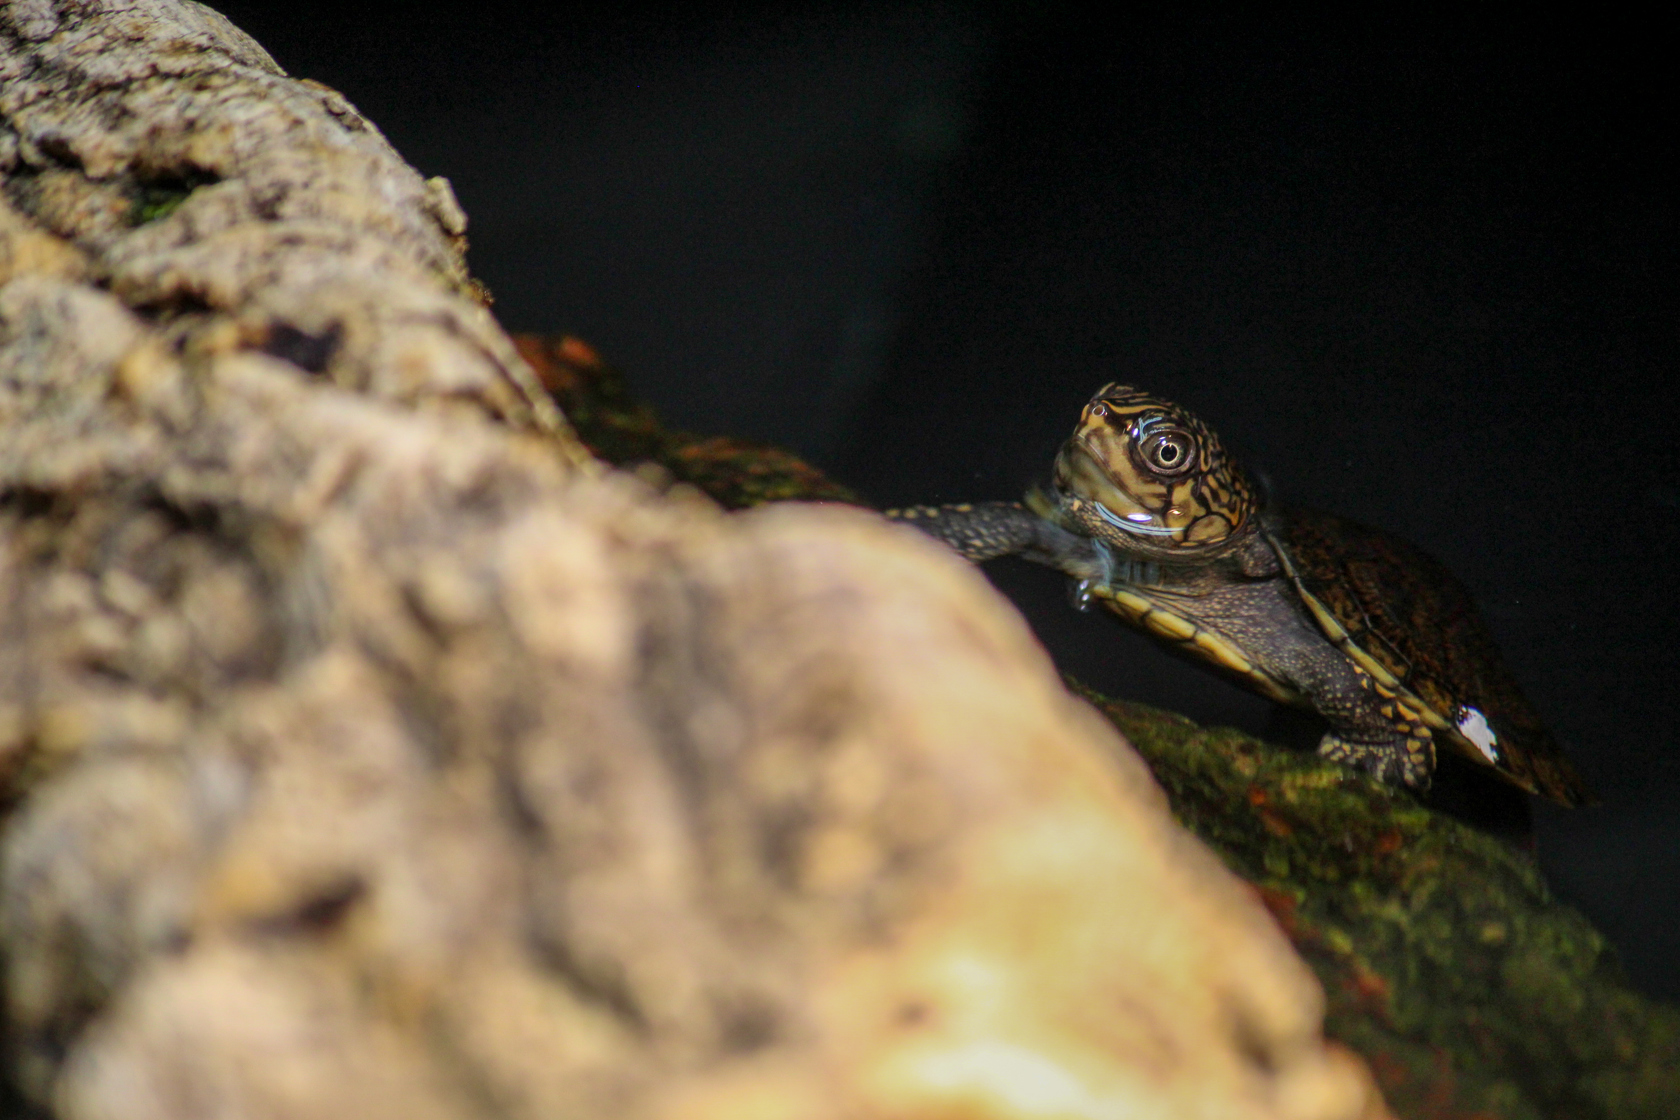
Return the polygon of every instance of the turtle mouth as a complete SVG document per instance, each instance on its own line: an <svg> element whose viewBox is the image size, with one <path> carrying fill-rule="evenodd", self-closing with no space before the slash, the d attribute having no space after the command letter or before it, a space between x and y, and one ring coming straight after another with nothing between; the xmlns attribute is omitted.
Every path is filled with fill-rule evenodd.
<svg viewBox="0 0 1680 1120"><path fill-rule="evenodd" d="M1124 534L1143 537L1176 537L1179 531L1164 524L1160 516L1144 507L1114 480L1098 453L1089 446L1082 433L1067 441L1057 459L1055 473L1056 488L1069 500L1070 509L1076 516L1095 517Z"/></svg>

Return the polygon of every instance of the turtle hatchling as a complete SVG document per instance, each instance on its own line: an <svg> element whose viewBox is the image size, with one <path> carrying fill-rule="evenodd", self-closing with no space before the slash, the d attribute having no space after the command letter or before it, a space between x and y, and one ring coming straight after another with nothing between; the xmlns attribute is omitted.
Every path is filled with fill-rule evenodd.
<svg viewBox="0 0 1680 1120"><path fill-rule="evenodd" d="M1329 725L1318 751L1389 782L1426 790L1441 746L1450 747L1529 792L1572 806L1594 799L1507 670L1467 590L1435 560L1390 534L1327 513L1263 507L1255 488L1206 424L1173 402L1112 383L1095 393L1056 459L1051 490L1030 493L1025 502L913 507L888 514L938 537L975 562L1015 553L1071 575L1078 604L1099 602L1123 619L1279 702L1313 710Z"/></svg>

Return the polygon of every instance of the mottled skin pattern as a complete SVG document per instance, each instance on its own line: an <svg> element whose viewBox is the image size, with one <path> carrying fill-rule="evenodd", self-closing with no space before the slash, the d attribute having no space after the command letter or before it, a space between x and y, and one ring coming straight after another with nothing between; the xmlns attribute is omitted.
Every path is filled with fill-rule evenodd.
<svg viewBox="0 0 1680 1120"><path fill-rule="evenodd" d="M941 539L975 563L1011 553L1060 569L1075 579L1076 598L1100 602L1133 626L1219 667L1273 700L1316 710L1329 726L1318 751L1388 781L1424 790L1435 766L1437 742L1455 749L1525 789L1573 806L1591 796L1512 679L1467 591L1436 562L1396 537L1330 515L1298 510L1261 510L1253 487L1204 423L1180 407L1130 388L1111 384L1093 396L1056 460L1053 491L1029 494L1027 502L918 507L888 513Z"/></svg>

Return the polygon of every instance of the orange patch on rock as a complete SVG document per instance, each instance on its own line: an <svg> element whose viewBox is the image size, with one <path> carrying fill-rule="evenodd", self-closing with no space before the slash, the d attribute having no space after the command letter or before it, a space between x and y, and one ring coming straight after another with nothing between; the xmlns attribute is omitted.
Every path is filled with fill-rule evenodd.
<svg viewBox="0 0 1680 1120"><path fill-rule="evenodd" d="M561 338L556 351L557 355L561 360L586 369L598 368L602 361L597 351L589 344L576 336L566 335Z"/></svg>

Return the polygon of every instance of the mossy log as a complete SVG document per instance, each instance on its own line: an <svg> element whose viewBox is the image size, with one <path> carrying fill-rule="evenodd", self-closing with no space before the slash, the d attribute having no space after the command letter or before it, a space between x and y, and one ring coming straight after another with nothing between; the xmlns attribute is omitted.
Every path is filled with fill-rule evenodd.
<svg viewBox="0 0 1680 1120"><path fill-rule="evenodd" d="M226 1118L852 1117L1187 1117L1211 1120L1374 1120L1388 1114L1362 1060L1323 1037L1324 995L1259 898L1174 820L1148 768L1112 725L1067 691L1021 621L977 574L932 543L862 510L761 499L844 496L787 455L668 436L633 409L601 407L589 425L664 462L663 473L610 470L562 414L590 414L572 386L544 384L485 309L463 263L465 219L443 180L421 180L338 93L290 78L222 17L184 0L12 0L0 8L0 1029L8 1107L72 1120Z"/></svg>

